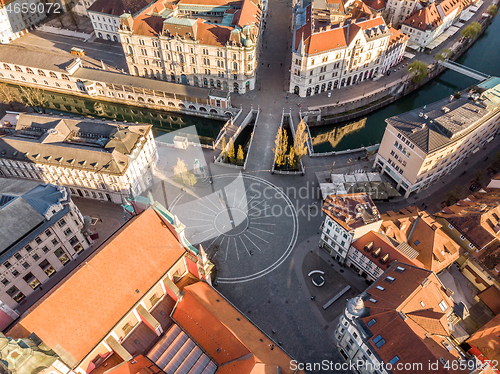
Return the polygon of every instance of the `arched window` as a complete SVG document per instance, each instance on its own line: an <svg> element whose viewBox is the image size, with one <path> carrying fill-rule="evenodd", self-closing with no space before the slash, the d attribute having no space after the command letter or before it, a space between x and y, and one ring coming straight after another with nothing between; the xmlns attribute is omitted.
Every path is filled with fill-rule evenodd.
<svg viewBox="0 0 500 374"><path fill-rule="evenodd" d="M114 37L113 35L113 40L116 42L118 42L118 39L116 35Z"/></svg>
<svg viewBox="0 0 500 374"><path fill-rule="evenodd" d="M68 89L72 89L72 86L69 84L67 84Z"/></svg>
<svg viewBox="0 0 500 374"><path fill-rule="evenodd" d="M26 72L29 74L34 74L33 70L30 68L26 68Z"/></svg>
<svg viewBox="0 0 500 374"><path fill-rule="evenodd" d="M21 79L24 81L26 81L26 78L23 76L21 76Z"/></svg>
<svg viewBox="0 0 500 374"><path fill-rule="evenodd" d="M58 79L56 78L58 78L56 74L53 72L48 73L50 74L50 77Z"/></svg>
<svg viewBox="0 0 500 374"><path fill-rule="evenodd" d="M34 78L32 78L32 81L35 83L37 83L37 80Z"/></svg>
<svg viewBox="0 0 500 374"><path fill-rule="evenodd" d="M15 65L15 70L19 72L23 72L23 71L19 66Z"/></svg>
<svg viewBox="0 0 500 374"><path fill-rule="evenodd" d="M165 105L164 101L160 100L158 102L159 105Z"/></svg>
<svg viewBox="0 0 500 374"><path fill-rule="evenodd" d="M189 105L188 109L189 108L191 110L196 110L196 107L193 105Z"/></svg>
<svg viewBox="0 0 500 374"><path fill-rule="evenodd" d="M48 81L44 80L44 84L47 85L49 84Z"/></svg>
<svg viewBox="0 0 500 374"><path fill-rule="evenodd" d="M128 49L130 54L133 54L133 50L131 46L129 44Z"/></svg>
<svg viewBox="0 0 500 374"><path fill-rule="evenodd" d="M148 103L153 103L154 105L154 100L150 98L148 99Z"/></svg>
<svg viewBox="0 0 500 374"><path fill-rule="evenodd" d="M218 114L217 110L215 109L211 109L210 112L212 114Z"/></svg>
<svg viewBox="0 0 500 374"><path fill-rule="evenodd" d="M65 74L62 74L61 76L63 80L70 80L69 76Z"/></svg>
<svg viewBox="0 0 500 374"><path fill-rule="evenodd" d="M194 79L194 83L197 87L199 85L199 81L197 76L194 76L193 81Z"/></svg>
<svg viewBox="0 0 500 374"><path fill-rule="evenodd" d="M235 62L233 65L233 68L236 72L238 69L238 64Z"/></svg>
<svg viewBox="0 0 500 374"><path fill-rule="evenodd" d="M202 112L207 112L207 109L206 108L202 106L203 107L201 107L198 109Z"/></svg>
<svg viewBox="0 0 500 374"><path fill-rule="evenodd" d="M128 99L131 100L135 100L133 96L132 95L128 95Z"/></svg>
<svg viewBox="0 0 500 374"><path fill-rule="evenodd" d="M9 65L4 63L3 65L5 70L11 70L10 66Z"/></svg>
<svg viewBox="0 0 500 374"><path fill-rule="evenodd" d="M167 105L173 107L175 107L175 104L172 102L168 102Z"/></svg>
<svg viewBox="0 0 500 374"><path fill-rule="evenodd" d="M140 102L144 102L144 99L142 97L138 97L137 101L138 100Z"/></svg>
<svg viewBox="0 0 500 374"><path fill-rule="evenodd" d="M37 72L39 76L46 76L44 72L43 71L39 69Z"/></svg>

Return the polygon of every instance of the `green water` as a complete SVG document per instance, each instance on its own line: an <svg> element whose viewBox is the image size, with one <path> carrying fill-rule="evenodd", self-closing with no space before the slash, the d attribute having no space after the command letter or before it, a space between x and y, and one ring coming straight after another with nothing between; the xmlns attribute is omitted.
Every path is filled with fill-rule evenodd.
<svg viewBox="0 0 500 374"><path fill-rule="evenodd" d="M144 123L153 125L155 137L173 131L177 131L179 135L185 135L182 130L191 126L195 126L201 144L211 144L217 137L225 121L204 118L177 113L129 106L110 103L89 99L84 99L76 96L61 94L47 91L44 95L47 103L46 108L46 113L67 113L73 115L99 117L120 121Z"/></svg>
<svg viewBox="0 0 500 374"><path fill-rule="evenodd" d="M446 97L455 92L466 88L478 82L473 79L453 71L448 70L421 88L390 105L368 115L365 126L361 128L344 123L310 128L311 136L315 144L314 151L318 153L351 149L376 144L381 141L386 126L385 119L431 103ZM456 62L493 76L500 76L500 14L494 20L486 31L465 54L460 57ZM319 135L329 134L317 144Z"/></svg>

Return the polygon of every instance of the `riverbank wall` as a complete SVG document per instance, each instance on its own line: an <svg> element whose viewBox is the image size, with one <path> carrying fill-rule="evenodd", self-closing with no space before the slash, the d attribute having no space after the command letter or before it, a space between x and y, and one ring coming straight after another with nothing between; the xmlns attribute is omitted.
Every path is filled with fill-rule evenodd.
<svg viewBox="0 0 500 374"><path fill-rule="evenodd" d="M417 84L412 81L410 75L408 75L390 85L359 99L351 101L346 103L323 106L316 110L316 120L308 122L308 126L312 127L333 124L347 121L362 117L391 104L425 85L445 71L445 67L441 65L437 62L430 65L427 76L421 83ZM482 28L479 34L472 40L457 41L452 48L452 54L449 58L449 60L455 61L465 53L480 37L487 29L494 18L486 17L480 20ZM495 0L491 4L498 4L499 0Z"/></svg>

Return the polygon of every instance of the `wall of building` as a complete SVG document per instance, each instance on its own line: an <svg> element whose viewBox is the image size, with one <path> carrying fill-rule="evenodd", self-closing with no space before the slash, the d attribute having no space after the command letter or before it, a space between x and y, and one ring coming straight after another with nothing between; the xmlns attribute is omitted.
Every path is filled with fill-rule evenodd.
<svg viewBox="0 0 500 374"><path fill-rule="evenodd" d="M70 211L50 227L39 232L35 239L21 248L11 257L0 265L0 300L15 310L19 302L33 293L58 271L68 264L90 245L81 232L83 225L83 217L76 206L71 202L69 202ZM63 206L52 206L49 210L61 211Z"/></svg>
<svg viewBox="0 0 500 374"><path fill-rule="evenodd" d="M112 41L118 42L120 41L120 37L118 32L118 28L120 24L120 19L119 15L110 15L88 10L87 12L90 19L94 28L95 33L96 37Z"/></svg>
<svg viewBox="0 0 500 374"><path fill-rule="evenodd" d="M197 41L184 40L179 38L158 37L150 37L138 35L123 30L120 31L122 45L125 53L130 74L139 76L155 78L171 82L188 84L193 86L214 88L229 91L244 93L255 88L256 52L255 47L217 46L201 44Z"/></svg>
<svg viewBox="0 0 500 374"><path fill-rule="evenodd" d="M1 4L0 11L0 44L6 44L16 39L32 29L41 21L46 18L47 5L42 0L15 0L5 5ZM55 6L60 7L59 1Z"/></svg>
<svg viewBox="0 0 500 374"><path fill-rule="evenodd" d="M129 165L123 175L106 173L100 170L97 171L49 164L28 162L17 160L11 160L0 157L0 176L6 177L23 178L68 186L72 194L76 196L114 202L119 204L123 203L123 198L131 194L138 195L147 189L152 184L152 173L157 160L156 143L150 130L145 136L146 141L130 155Z"/></svg>

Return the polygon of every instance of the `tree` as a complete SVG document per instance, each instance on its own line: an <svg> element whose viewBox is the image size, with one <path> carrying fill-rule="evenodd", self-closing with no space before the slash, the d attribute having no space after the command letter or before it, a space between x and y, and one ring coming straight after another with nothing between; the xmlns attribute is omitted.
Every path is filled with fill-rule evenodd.
<svg viewBox="0 0 500 374"><path fill-rule="evenodd" d="M288 163L291 169L295 169L297 166L297 158L298 158L295 146L291 146L290 149L290 151L288 157Z"/></svg>
<svg viewBox="0 0 500 374"><path fill-rule="evenodd" d="M412 63L408 65L408 71L413 73L412 78L413 82L418 84L422 82L427 76L428 73L427 68L428 65L424 62L417 60Z"/></svg>
<svg viewBox="0 0 500 374"><path fill-rule="evenodd" d="M440 53L435 56L435 59L441 61L443 61L447 59L451 56L452 52L452 50L448 48L446 49L445 49Z"/></svg>
<svg viewBox="0 0 500 374"><path fill-rule="evenodd" d="M35 112L42 113L46 113L45 109L48 104L49 103L44 90L39 88L19 86L22 96L24 102L32 108Z"/></svg>
<svg viewBox="0 0 500 374"><path fill-rule="evenodd" d="M275 143L275 148L272 149L275 155L275 162L278 167L283 166L286 162L286 155L288 148L288 143L287 134L284 128L282 126L278 131L276 136Z"/></svg>
<svg viewBox="0 0 500 374"><path fill-rule="evenodd" d="M70 1L65 4L66 14L68 14L69 18L76 28L76 30L79 30L78 23L78 18L73 9L75 5L76 4L72 1Z"/></svg>
<svg viewBox="0 0 500 374"><path fill-rule="evenodd" d="M9 105L12 110L16 109L14 107L16 103L20 103L22 102L22 98L18 90L15 89L15 88L4 83L0 83L0 102L2 102L5 104Z"/></svg>
<svg viewBox="0 0 500 374"><path fill-rule="evenodd" d="M227 162L227 149L226 151L227 145L226 141L225 136L222 138L221 145L221 155L223 162Z"/></svg>
<svg viewBox="0 0 500 374"><path fill-rule="evenodd" d="M297 128L297 130L295 134L294 147L294 152L296 153L296 157L300 160L307 154L307 141L309 140L309 136L307 132L306 131L306 125L304 120L302 119L299 124Z"/></svg>
<svg viewBox="0 0 500 374"><path fill-rule="evenodd" d="M481 31L482 27L478 22L473 22L470 24L463 30L461 32L462 37L469 39L475 39Z"/></svg>
<svg viewBox="0 0 500 374"><path fill-rule="evenodd" d="M445 195L446 199L444 202L444 206L449 206L457 202L460 198L460 192L458 188L457 188L447 192L446 193Z"/></svg>
<svg viewBox="0 0 500 374"><path fill-rule="evenodd" d="M176 166L174 166L174 177L179 181L186 185L188 185L193 186L197 181L195 175L188 170L185 161L179 158L178 159Z"/></svg>
<svg viewBox="0 0 500 374"><path fill-rule="evenodd" d="M236 164L240 166L243 166L244 160L244 153L241 145L239 145L237 152L236 160Z"/></svg>
<svg viewBox="0 0 500 374"><path fill-rule="evenodd" d="M494 17L498 14L498 6L494 5L490 5L487 10L486 12Z"/></svg>
<svg viewBox="0 0 500 374"><path fill-rule="evenodd" d="M232 137L229 141L228 148L227 156L229 160L230 163L233 164L235 163L235 149L233 139L232 141Z"/></svg>

